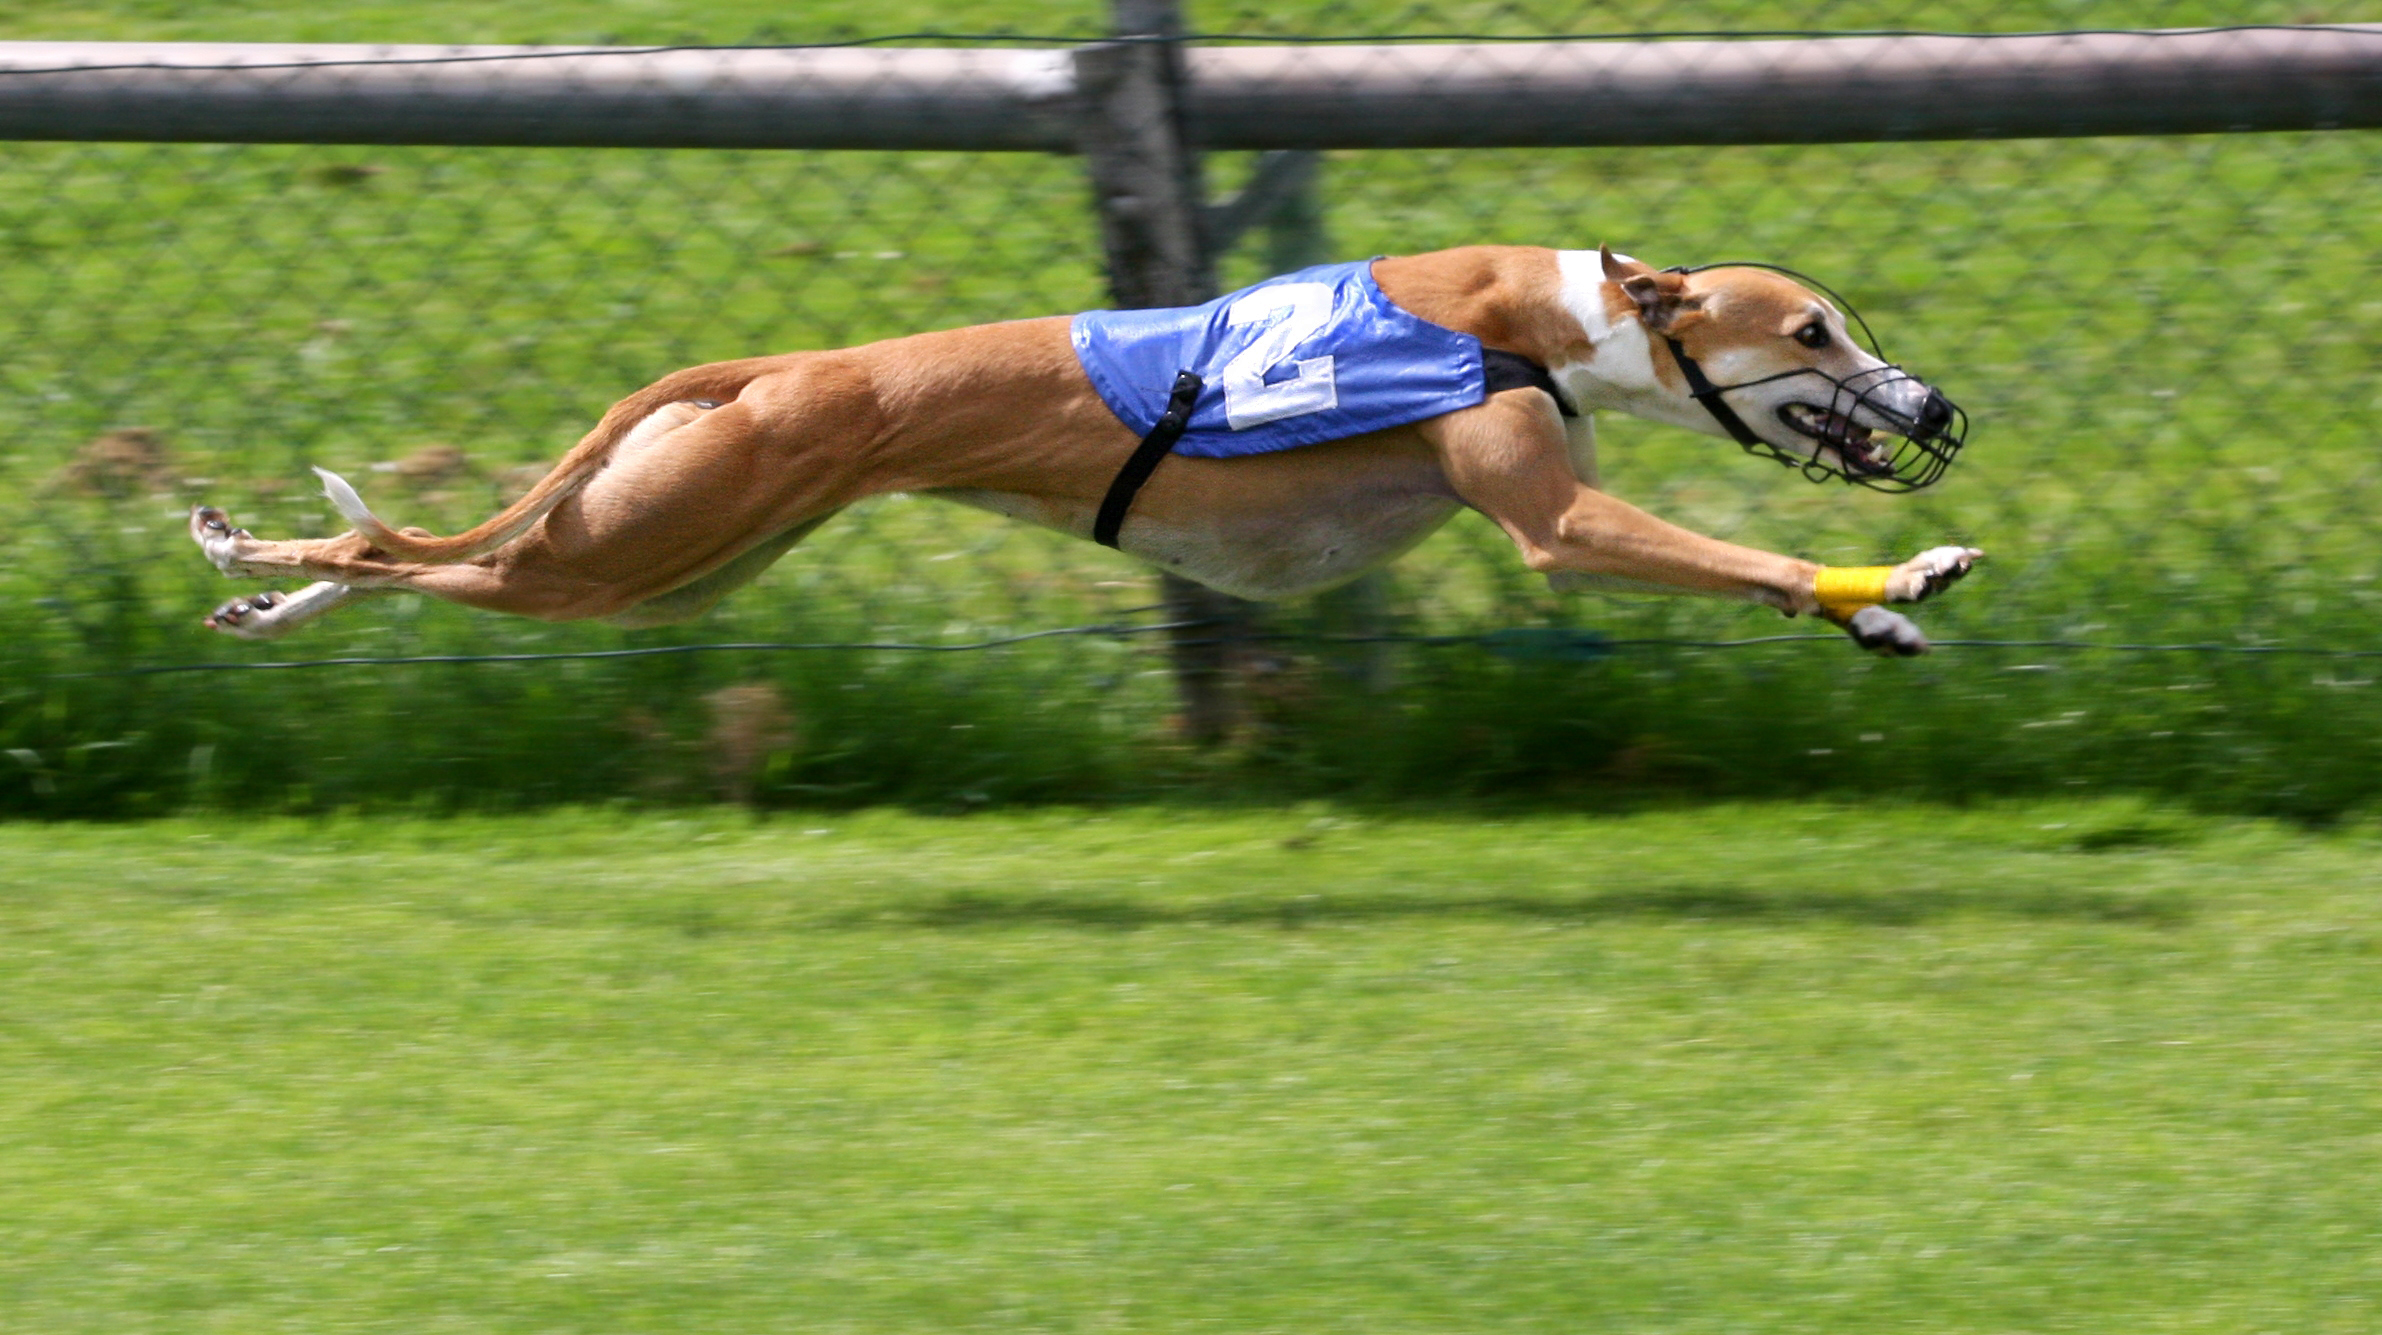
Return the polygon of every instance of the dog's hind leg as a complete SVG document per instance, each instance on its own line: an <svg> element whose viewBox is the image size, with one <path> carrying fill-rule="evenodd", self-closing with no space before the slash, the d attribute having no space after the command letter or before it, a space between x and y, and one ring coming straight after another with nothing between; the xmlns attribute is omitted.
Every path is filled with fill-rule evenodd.
<svg viewBox="0 0 2382 1335"><path fill-rule="evenodd" d="M841 511L835 511L806 521L768 540L716 570L678 588L659 595L604 619L611 625L636 629L687 622L703 616L724 597L754 580L790 550Z"/></svg>
<svg viewBox="0 0 2382 1335"><path fill-rule="evenodd" d="M469 606L552 621L629 617L635 625L684 618L753 577L809 530L859 497L900 487L870 453L881 423L872 385L823 356L756 380L738 399L703 412L640 449L626 449L530 530L501 549L460 563L412 566L404 572L402 587Z"/></svg>
<svg viewBox="0 0 2382 1335"><path fill-rule="evenodd" d="M329 539L269 541L233 526L223 510L201 505L191 512L191 535L211 562L228 577L269 579L296 576L366 588L400 586L426 564L385 551L363 532L353 531ZM635 456L704 415L705 407L692 402L665 403L625 427L605 458L593 465L595 471ZM417 528L391 530L370 515L352 487L336 475L320 469L327 497L354 522L389 536L391 541L410 540L444 542ZM566 490L550 503L517 521L523 529L534 525L552 506L570 498Z"/></svg>
<svg viewBox="0 0 2382 1335"><path fill-rule="evenodd" d="M331 581L319 581L288 594L267 591L230 600L217 608L203 621L205 626L243 639L262 640L277 638L342 606L362 598L376 591Z"/></svg>
<svg viewBox="0 0 2382 1335"><path fill-rule="evenodd" d="M667 403L622 431L614 448L514 533L518 501L498 528L508 534L499 547L466 555L411 559L356 531L321 540L266 542L232 526L223 512L203 507L192 515L192 535L218 569L236 577L279 578L296 575L361 589L404 590L488 610L554 621L629 617L639 625L684 618L753 577L823 519L861 496L898 487L870 468L870 447L882 425L873 385L866 376L825 355L805 355L766 375L750 376L734 401ZM380 527L402 539L393 546L429 546L453 541Z"/></svg>

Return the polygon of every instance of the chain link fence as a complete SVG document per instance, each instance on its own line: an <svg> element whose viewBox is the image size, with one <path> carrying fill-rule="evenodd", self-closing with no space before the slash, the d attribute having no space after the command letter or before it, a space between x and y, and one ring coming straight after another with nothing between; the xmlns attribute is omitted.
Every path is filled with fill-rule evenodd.
<svg viewBox="0 0 2382 1335"><path fill-rule="evenodd" d="M1714 603L1555 596L1489 523L1466 514L1359 592L1268 614L1282 645L1250 683L1253 738L1232 763L1172 750L1166 650L1155 638L1078 635L922 668L872 653L470 670L441 667L167 684L64 674L268 659L586 651L718 641L967 643L1066 626L1147 624L1164 616L1145 569L1091 545L923 499L857 505L701 624L645 633L512 621L403 597L366 605L274 647L213 638L196 621L231 593L185 538L187 505L203 498L268 537L337 532L308 466L345 472L394 521L458 530L517 493L620 395L675 366L1107 304L1083 164L1055 153L9 142L0 146L0 325L9 641L0 694L0 804L27 811L125 811L209 800L320 807L407 788L460 802L700 793L735 728L778 728L736 789L796 800L987 800L1145 792L1251 759L1318 791L1387 769L1383 718L1436 740L1411 747L1404 792L1475 773L1490 787L1662 782L1729 792L1838 786L1941 792L2070 781L2258 794L2249 805L2330 813L2369 797L2377 710L2355 660L2213 668L2207 652L2136 661L1952 648L1925 665L1868 665L1837 644L1792 645L1745 655L1600 651L1590 637L1730 641L1785 630L1771 613ZM1218 264L1227 288L1297 263L1487 242L1616 247L1659 265L1748 257L1795 265L1846 293L1901 360L1962 401L1978 425L1950 479L1914 498L1809 485L1722 442L1614 418L1600 422L1606 488L1695 530L1842 565L1894 559L1941 541L1981 545L1990 564L1921 618L1936 638L2382 651L2382 464L2373 445L2382 210L2371 130L2154 137L1736 145L1331 150L1295 229L1255 227ZM1779 33L1775 5L1672 3L1192 12L1202 43ZM2382 21L2382 6L1844 4L1797 9L1795 32L1994 31ZM781 693L784 724L737 723L707 698L759 680ZM1486 638L1385 656L1311 636ZM1256 152L1216 151L1206 169L1220 198L1253 176ZM1098 15L1066 15L1009 57L1098 35ZM1953 738L1950 714L1992 734Z"/></svg>

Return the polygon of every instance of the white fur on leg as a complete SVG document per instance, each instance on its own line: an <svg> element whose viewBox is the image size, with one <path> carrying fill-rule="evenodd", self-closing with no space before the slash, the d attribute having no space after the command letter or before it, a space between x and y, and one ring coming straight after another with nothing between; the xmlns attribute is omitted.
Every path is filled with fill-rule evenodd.
<svg viewBox="0 0 2382 1335"><path fill-rule="evenodd" d="M1939 546L1925 551L1900 565L1888 579L1887 595L1892 601L1900 603L1922 601L1963 578L1983 555L1982 551L1973 547Z"/></svg>
<svg viewBox="0 0 2382 1335"><path fill-rule="evenodd" d="M296 561L273 551L273 545L260 542L245 530L232 527L222 510L202 505L193 507L189 531L210 562L223 574L236 578L264 579L285 578L295 573Z"/></svg>

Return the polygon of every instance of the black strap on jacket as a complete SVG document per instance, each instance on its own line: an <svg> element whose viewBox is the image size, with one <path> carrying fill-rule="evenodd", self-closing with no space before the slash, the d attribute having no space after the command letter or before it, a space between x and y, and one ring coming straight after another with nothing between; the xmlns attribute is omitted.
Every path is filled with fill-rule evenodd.
<svg viewBox="0 0 2382 1335"><path fill-rule="evenodd" d="M1205 383L1193 371L1179 371L1166 410L1145 436L1111 483L1098 511L1093 532L1096 543L1116 549L1121 526L1135 496L1163 458L1186 432L1197 396Z"/></svg>
<svg viewBox="0 0 2382 1335"><path fill-rule="evenodd" d="M1192 371L1179 371L1166 409L1114 478L1097 512L1093 533L1095 542L1117 549L1121 526L1139 490L1185 432L1204 381ZM1544 367L1517 354L1483 348L1485 395L1516 388L1538 388L1551 396L1563 417L1580 416Z"/></svg>
<svg viewBox="0 0 2382 1335"><path fill-rule="evenodd" d="M1676 338L1666 338L1671 353L1687 382L1692 398L1703 404L1710 413L1742 447L1768 449L1767 443L1752 430L1722 396L1722 391L1713 384Z"/></svg>
<svg viewBox="0 0 2382 1335"><path fill-rule="evenodd" d="M1563 417L1579 417L1578 411L1557 386L1547 369L1539 364L1517 354L1484 347L1482 354L1486 395L1516 388L1538 388L1551 396Z"/></svg>

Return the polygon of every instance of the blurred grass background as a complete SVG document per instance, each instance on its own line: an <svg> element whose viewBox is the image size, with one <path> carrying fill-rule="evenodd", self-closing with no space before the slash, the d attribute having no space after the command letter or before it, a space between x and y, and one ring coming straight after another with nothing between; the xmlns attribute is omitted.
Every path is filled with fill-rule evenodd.
<svg viewBox="0 0 2382 1335"><path fill-rule="evenodd" d="M1442 1331L2361 1333L2375 1329L2377 1147L2372 823L2324 832L2101 802L2049 801L1959 812L1894 804L1725 806L1623 817L1379 818L1332 806L1221 816L1164 808L920 816L564 811L521 816L0 825L0 1015L0 1327L40 1332L1197 1330Z"/></svg>
<svg viewBox="0 0 2382 1335"><path fill-rule="evenodd" d="M1045 156L0 145L0 373L6 532L0 539L0 810L65 816L369 806L502 807L629 797L968 808L997 802L1300 797L1623 804L1653 794L2156 792L2223 809L2332 820L2382 787L2382 698L2359 660L1950 649L1923 663L1873 664L1838 644L1576 656L1451 647L1403 650L1382 665L1294 643L1251 690L1252 727L1229 749L1200 755L1174 744L1165 657L1155 640L1075 639L970 655L827 654L148 677L73 677L139 666L302 657L601 648L724 640L955 642L1125 617L1156 600L1144 573L1114 554L954 508L893 498L847 514L704 623L654 632L537 626L401 597L361 607L280 645L241 645L199 631L196 618L234 592L188 546L181 516L200 497L268 536L329 532L307 465L344 470L393 518L450 529L482 516L621 394L680 364L1093 306L1104 300L1079 164ZM1897 558L1941 540L1983 545L1991 563L1921 618L1933 636L2378 649L2374 353L2382 337L2371 133L2140 140L1653 150L1330 154L1321 183L1330 248L1343 258L1484 241L1616 246L1661 264L1756 256L1804 267L1854 298L1897 357L1948 389L1979 422L1953 477L1914 499L1811 487L1709 439L1606 420L1607 485L1666 517L1721 536L1844 564ZM474 6L34 6L0 15L0 37L393 41L806 40L898 31L1094 33L1100 6L561 6L518 20ZM1735 638L1796 628L1748 608L1548 595L1486 523L1466 516L1394 569L1390 627L1423 635L1587 627L1615 637ZM1812 21L1775 4L1191 8L1195 28L1248 35L1784 28ZM1826 26L2023 30L2084 22L2076 5L1833 6ZM2356 4L2305 9L2094 5L2093 26L2382 17ZM1328 604L1278 610L1285 631L1346 625ZM1265 275L1253 247L1227 260L1232 283ZM1220 192L1248 170L1225 154L1210 165Z"/></svg>

